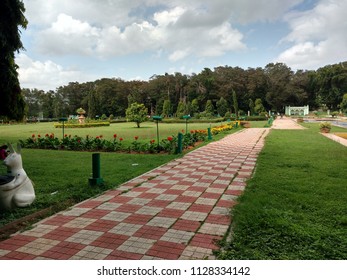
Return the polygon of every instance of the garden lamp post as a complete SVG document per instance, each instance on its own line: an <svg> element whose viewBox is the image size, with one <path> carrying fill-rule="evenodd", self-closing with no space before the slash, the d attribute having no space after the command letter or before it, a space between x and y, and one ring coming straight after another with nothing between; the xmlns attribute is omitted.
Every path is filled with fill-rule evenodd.
<svg viewBox="0 0 347 280"><path fill-rule="evenodd" d="M160 120L161 122L162 118L161 116L154 116L151 118L156 121L157 131L157 144L159 148L159 128L158 124Z"/></svg>
<svg viewBox="0 0 347 280"><path fill-rule="evenodd" d="M59 121L61 121L63 125L62 126L62 134L63 132L62 136L63 135L62 139L64 139L64 134L65 136L64 131L64 127L65 123L68 119L64 117L60 118Z"/></svg>
<svg viewBox="0 0 347 280"><path fill-rule="evenodd" d="M188 120L192 117L189 115L184 115L183 118L184 119L186 120L186 135L188 132Z"/></svg>

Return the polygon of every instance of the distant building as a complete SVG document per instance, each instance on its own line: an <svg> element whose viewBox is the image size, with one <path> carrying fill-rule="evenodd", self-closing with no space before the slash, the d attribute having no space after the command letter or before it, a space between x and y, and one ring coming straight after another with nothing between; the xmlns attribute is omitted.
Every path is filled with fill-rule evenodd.
<svg viewBox="0 0 347 280"><path fill-rule="evenodd" d="M304 116L309 114L309 105L305 106L301 106L299 107L293 106L286 106L285 109L285 114L288 115L297 115Z"/></svg>

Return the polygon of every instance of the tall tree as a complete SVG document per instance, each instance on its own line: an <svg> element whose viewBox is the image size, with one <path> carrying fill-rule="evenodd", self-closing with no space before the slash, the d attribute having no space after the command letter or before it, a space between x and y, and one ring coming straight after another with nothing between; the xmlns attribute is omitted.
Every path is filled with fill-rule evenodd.
<svg viewBox="0 0 347 280"><path fill-rule="evenodd" d="M341 101L340 107L343 112L347 113L347 94L346 92L343 96L342 103Z"/></svg>
<svg viewBox="0 0 347 280"><path fill-rule="evenodd" d="M193 99L191 103L190 110L191 115L193 116L197 113L199 113L199 103L197 99Z"/></svg>
<svg viewBox="0 0 347 280"><path fill-rule="evenodd" d="M186 107L184 103L182 102L184 101L180 101L178 104L176 113L176 117L181 118L185 115Z"/></svg>
<svg viewBox="0 0 347 280"><path fill-rule="evenodd" d="M265 70L268 80L268 91L266 95L266 100L271 106L273 110L278 111L283 111L283 108L287 105L293 105L292 94L291 79L292 81L293 73L289 67L282 63L271 63L265 66Z"/></svg>
<svg viewBox="0 0 347 280"><path fill-rule="evenodd" d="M228 104L226 100L222 97L217 101L216 105L217 107L217 111L220 116L224 117L225 115L228 111Z"/></svg>
<svg viewBox="0 0 347 280"><path fill-rule="evenodd" d="M163 106L162 114L165 118L166 117L170 116L172 112L171 107L172 107L171 104L170 99L169 101L168 99L164 101Z"/></svg>
<svg viewBox="0 0 347 280"><path fill-rule="evenodd" d="M15 63L15 53L24 48L20 38L20 27L26 28L28 22L24 15L25 9L23 2L19 0L2 0L0 3L0 94L1 98L0 109L1 115L6 118L11 119L22 120L24 116L25 103L21 91L17 71L18 67Z"/></svg>
<svg viewBox="0 0 347 280"><path fill-rule="evenodd" d="M205 108L206 117L213 117L214 115L214 108L213 104L211 100L207 100Z"/></svg>
<svg viewBox="0 0 347 280"><path fill-rule="evenodd" d="M233 89L232 93L233 101L233 105L236 117L237 120L239 117L239 110L237 96L236 92Z"/></svg>
<svg viewBox="0 0 347 280"><path fill-rule="evenodd" d="M258 114L260 114L266 111L265 110L265 109L262 103L262 100L259 98L255 100L254 112Z"/></svg>
<svg viewBox="0 0 347 280"><path fill-rule="evenodd" d="M249 99L249 109L250 115L253 115L254 113L254 109L255 105L252 99Z"/></svg>

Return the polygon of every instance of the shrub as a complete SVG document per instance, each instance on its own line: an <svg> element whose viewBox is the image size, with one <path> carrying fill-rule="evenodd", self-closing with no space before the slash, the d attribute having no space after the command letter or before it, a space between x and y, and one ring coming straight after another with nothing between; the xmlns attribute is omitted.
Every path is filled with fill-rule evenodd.
<svg viewBox="0 0 347 280"><path fill-rule="evenodd" d="M71 123L69 123L64 124L65 129L66 128L85 128L92 127L109 126L110 124L110 122L89 122L82 124L69 122ZM62 128L63 126L64 125L61 123L55 123L54 126L56 128Z"/></svg>
<svg viewBox="0 0 347 280"><path fill-rule="evenodd" d="M329 122L321 122L319 126L321 130L322 129L324 128L331 129L331 123Z"/></svg>
<svg viewBox="0 0 347 280"><path fill-rule="evenodd" d="M263 121L267 120L267 117L264 115L260 115L258 116L249 116L245 117L245 120L248 121Z"/></svg>
<svg viewBox="0 0 347 280"><path fill-rule="evenodd" d="M225 120L224 118L218 118L200 119L195 117L188 120L189 123L217 123L221 122ZM185 123L186 121L185 119L171 118L163 118L162 121L164 123Z"/></svg>

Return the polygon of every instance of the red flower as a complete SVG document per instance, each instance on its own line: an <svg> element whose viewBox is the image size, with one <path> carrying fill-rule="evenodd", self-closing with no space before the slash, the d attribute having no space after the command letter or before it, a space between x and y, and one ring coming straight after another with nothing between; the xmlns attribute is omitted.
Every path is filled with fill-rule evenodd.
<svg viewBox="0 0 347 280"><path fill-rule="evenodd" d="M32 138L35 138L35 134L32 134Z"/></svg>
<svg viewBox="0 0 347 280"><path fill-rule="evenodd" d="M67 137L69 135L65 134L64 137Z"/></svg>
<svg viewBox="0 0 347 280"><path fill-rule="evenodd" d="M134 140L138 140L139 137L137 136L133 137L136 139Z"/></svg>
<svg viewBox="0 0 347 280"><path fill-rule="evenodd" d="M117 134L115 134L114 133L113 138L117 138Z"/></svg>
<svg viewBox="0 0 347 280"><path fill-rule="evenodd" d="M99 139L99 136L96 136L96 139Z"/></svg>
<svg viewBox="0 0 347 280"><path fill-rule="evenodd" d="M154 138L153 140L150 140L151 145L152 144L155 143L155 142Z"/></svg>
<svg viewBox="0 0 347 280"><path fill-rule="evenodd" d="M80 139L77 140L79 144L81 141Z"/></svg>
<svg viewBox="0 0 347 280"><path fill-rule="evenodd" d="M166 138L168 139L167 140L171 142L173 139L174 138L170 136Z"/></svg>
<svg viewBox="0 0 347 280"><path fill-rule="evenodd" d="M98 136L101 138L103 138L103 135Z"/></svg>
<svg viewBox="0 0 347 280"><path fill-rule="evenodd" d="M119 141L123 141L123 138L119 138Z"/></svg>
<svg viewBox="0 0 347 280"><path fill-rule="evenodd" d="M45 134L45 137L49 137L49 134Z"/></svg>
<svg viewBox="0 0 347 280"><path fill-rule="evenodd" d="M40 135L40 134L38 134L38 138L42 137Z"/></svg>

